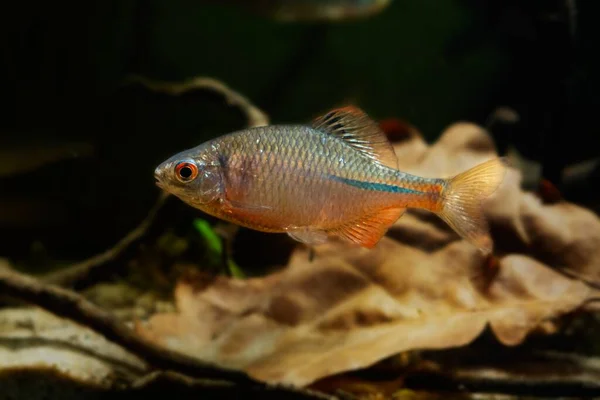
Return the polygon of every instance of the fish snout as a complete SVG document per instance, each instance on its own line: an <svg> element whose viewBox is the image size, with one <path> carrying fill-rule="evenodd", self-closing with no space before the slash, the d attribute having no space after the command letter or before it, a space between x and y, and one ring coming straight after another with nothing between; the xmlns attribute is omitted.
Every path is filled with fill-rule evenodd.
<svg viewBox="0 0 600 400"><path fill-rule="evenodd" d="M154 172L155 183L159 188L163 188L164 172L164 168L160 168L162 167L160 166L156 168Z"/></svg>

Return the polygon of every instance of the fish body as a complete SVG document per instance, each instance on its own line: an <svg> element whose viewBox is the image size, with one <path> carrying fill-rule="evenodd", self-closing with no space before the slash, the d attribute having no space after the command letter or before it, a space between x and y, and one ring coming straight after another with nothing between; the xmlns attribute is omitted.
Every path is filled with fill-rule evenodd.
<svg viewBox="0 0 600 400"><path fill-rule="evenodd" d="M283 22L312 21L338 21L369 17L380 12L388 6L392 0L246 0L242 1L238 0L227 0L226 4L238 5L252 12L267 16L275 20Z"/></svg>
<svg viewBox="0 0 600 400"><path fill-rule="evenodd" d="M504 169L501 160L493 160L470 171L455 181L438 178L427 178L411 175L398 170L394 150L377 124L356 107L344 107L330 112L314 121L312 125L275 125L250 128L225 135L175 155L161 164L154 172L158 185L187 203L214 216L253 229L268 232L285 232L295 239L311 245L322 243L333 235L369 248L373 247L407 208L423 208L438 214L448 222L461 234L486 251L492 245L479 206L479 201L500 183ZM466 189L459 183L466 177L470 183Z"/></svg>
<svg viewBox="0 0 600 400"><path fill-rule="evenodd" d="M42 141L28 139L24 140L19 143L13 143L12 141L0 143L0 178L4 178L27 173L55 162L68 159L85 158L92 156L94 151L93 147L90 143L80 142ZM15 137L19 134L14 134Z"/></svg>

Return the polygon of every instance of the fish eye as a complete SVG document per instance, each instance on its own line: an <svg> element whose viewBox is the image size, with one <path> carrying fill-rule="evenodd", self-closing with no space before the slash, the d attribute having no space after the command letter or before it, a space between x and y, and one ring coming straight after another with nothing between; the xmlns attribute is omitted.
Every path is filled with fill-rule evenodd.
<svg viewBox="0 0 600 400"><path fill-rule="evenodd" d="M182 161L177 163L175 167L175 174L178 180L185 183L193 180L197 177L198 173L198 167L194 162L190 161Z"/></svg>

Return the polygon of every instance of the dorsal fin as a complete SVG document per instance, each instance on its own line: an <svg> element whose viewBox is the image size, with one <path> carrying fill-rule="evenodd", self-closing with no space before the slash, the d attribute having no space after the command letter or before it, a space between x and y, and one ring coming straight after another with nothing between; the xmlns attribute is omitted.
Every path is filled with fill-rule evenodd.
<svg viewBox="0 0 600 400"><path fill-rule="evenodd" d="M347 106L340 108L334 109L326 114L315 119L312 124L313 128L338 137L342 139L348 144L366 156L379 163L392 168L397 169L397 158L391 144L376 122L371 119L360 109L354 106Z"/></svg>

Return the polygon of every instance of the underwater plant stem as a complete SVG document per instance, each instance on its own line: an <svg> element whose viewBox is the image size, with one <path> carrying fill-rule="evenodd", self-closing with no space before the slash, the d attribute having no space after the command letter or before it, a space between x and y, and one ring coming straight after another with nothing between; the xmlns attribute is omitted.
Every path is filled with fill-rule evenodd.
<svg viewBox="0 0 600 400"><path fill-rule="evenodd" d="M309 262L313 262L316 253L315 252L314 246L310 246L308 249L308 258Z"/></svg>
<svg viewBox="0 0 600 400"><path fill-rule="evenodd" d="M153 223L156 216L165 203L169 195L161 191L158 199L144 220L135 228L131 231L115 245L109 249L88 259L57 271L49 273L42 277L43 282L50 284L79 289L94 283L95 277L99 275L107 269L109 265L116 263L124 254L145 237Z"/></svg>

